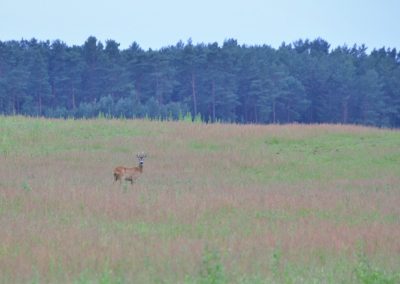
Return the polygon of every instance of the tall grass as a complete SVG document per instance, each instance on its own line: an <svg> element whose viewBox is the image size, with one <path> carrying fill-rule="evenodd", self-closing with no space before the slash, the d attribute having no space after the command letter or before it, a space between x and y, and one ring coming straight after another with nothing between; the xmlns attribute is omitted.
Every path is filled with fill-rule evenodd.
<svg viewBox="0 0 400 284"><path fill-rule="evenodd" d="M353 126L325 125L293 125L275 126L210 124L192 123L185 121L167 122L140 120L55 120L0 116L0 283L36 282L101 283L213 283L369 283L372 278L377 283L399 283L400 250L400 132ZM112 169L117 165L136 166L135 154L140 151L148 152L143 175L133 186L113 183Z"/></svg>

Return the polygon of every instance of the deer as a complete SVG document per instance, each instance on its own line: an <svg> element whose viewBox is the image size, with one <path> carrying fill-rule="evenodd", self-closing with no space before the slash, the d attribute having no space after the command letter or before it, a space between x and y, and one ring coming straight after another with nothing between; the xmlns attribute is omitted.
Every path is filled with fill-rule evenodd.
<svg viewBox="0 0 400 284"><path fill-rule="evenodd" d="M119 166L114 169L114 183L119 180L121 184L123 180L128 181L130 181L132 185L136 180L143 172L143 168L144 160L147 156L143 151L142 153L138 153L136 156L140 164L136 167L130 168L122 166Z"/></svg>

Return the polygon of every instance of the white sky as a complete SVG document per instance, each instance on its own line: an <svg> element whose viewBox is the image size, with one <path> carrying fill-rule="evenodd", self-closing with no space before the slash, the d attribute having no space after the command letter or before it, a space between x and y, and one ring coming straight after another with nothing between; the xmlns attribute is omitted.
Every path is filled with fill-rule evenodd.
<svg viewBox="0 0 400 284"><path fill-rule="evenodd" d="M196 43L222 42L229 38L237 39L239 43L248 45L265 44L277 47L284 41L290 43L299 39L313 39L320 37L326 40L334 47L341 45L365 44L370 50L384 46L400 48L400 0L333 0L329 1L319 0L205 0L168 0L164 1L146 0L115 0L111 1L99 0L0 0L0 41L36 38L40 40L51 40L59 39L70 45L82 45L91 34L103 42L108 39L113 39L120 43L123 50L135 41L144 49L151 48L155 49L175 44L180 40L185 42L190 38Z"/></svg>

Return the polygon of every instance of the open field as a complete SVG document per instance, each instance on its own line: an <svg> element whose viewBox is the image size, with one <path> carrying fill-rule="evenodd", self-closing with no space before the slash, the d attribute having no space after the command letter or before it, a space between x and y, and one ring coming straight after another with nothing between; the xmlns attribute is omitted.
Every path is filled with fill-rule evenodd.
<svg viewBox="0 0 400 284"><path fill-rule="evenodd" d="M400 132L363 127L330 125L295 125L275 126L205 124L135 120L51 120L16 117L0 117L0 283L393 283L400 283ZM146 151L148 156L144 164L144 173L134 185L113 183L112 171L115 166L136 166L137 151Z"/></svg>

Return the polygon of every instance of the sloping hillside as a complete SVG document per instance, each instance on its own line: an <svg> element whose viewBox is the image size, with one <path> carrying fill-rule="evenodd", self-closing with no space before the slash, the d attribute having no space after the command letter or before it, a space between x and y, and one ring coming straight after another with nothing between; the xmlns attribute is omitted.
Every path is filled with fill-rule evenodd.
<svg viewBox="0 0 400 284"><path fill-rule="evenodd" d="M267 126L251 125L206 124L136 120L53 120L18 117L0 117L0 283L30 282L173 283L292 283L311 283L362 282L370 278L398 282L400 262L400 132L366 127L331 125L271 125ZM113 169L117 166L137 166L136 152L147 152L142 174L133 186L113 182Z"/></svg>

